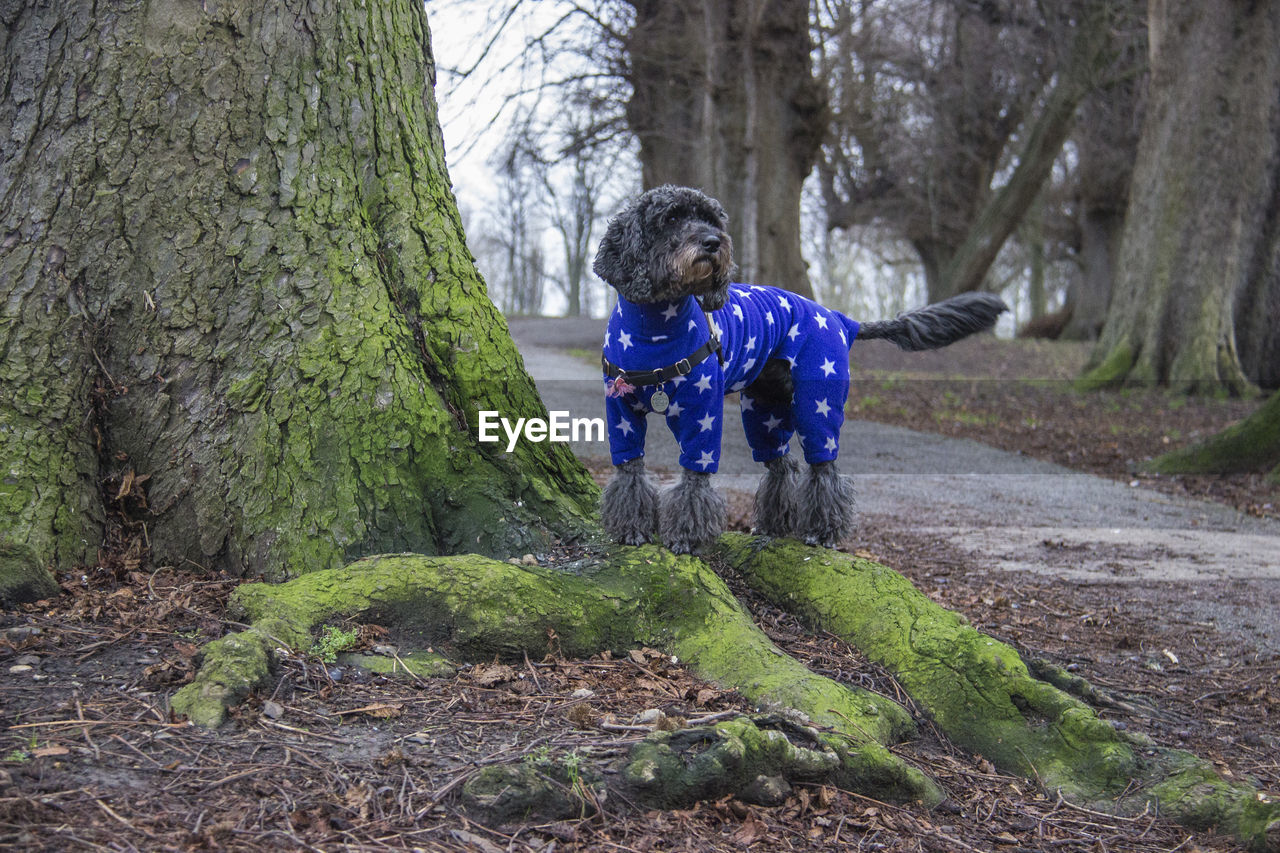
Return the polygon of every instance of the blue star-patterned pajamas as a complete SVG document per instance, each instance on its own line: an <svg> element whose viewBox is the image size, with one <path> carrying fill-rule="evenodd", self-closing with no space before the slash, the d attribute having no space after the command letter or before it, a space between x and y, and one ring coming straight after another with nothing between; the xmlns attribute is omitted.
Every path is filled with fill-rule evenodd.
<svg viewBox="0 0 1280 853"><path fill-rule="evenodd" d="M755 460L761 463L786 455L792 435L798 432L806 461L811 464L835 460L849 384L848 351L860 327L857 322L814 302L778 288L732 284L725 306L710 315L722 344L723 366L713 353L686 375L657 386L642 386L620 396L605 396L612 461L615 466L644 455L646 415L652 411L651 398L660 387L671 399L664 416L681 449L679 464L688 470L711 473L719 469L724 395L742 391L756 379L770 358L790 361L794 392L791 406L771 404L743 393L741 400L743 426ZM710 337L707 318L693 296L679 302L635 304L621 298L608 324L604 344L604 358L627 371L647 371L669 366L697 351Z"/></svg>

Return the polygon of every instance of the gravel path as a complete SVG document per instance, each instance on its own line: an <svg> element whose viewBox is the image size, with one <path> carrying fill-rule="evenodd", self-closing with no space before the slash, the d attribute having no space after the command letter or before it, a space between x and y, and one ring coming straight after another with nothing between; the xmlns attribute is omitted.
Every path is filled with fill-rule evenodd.
<svg viewBox="0 0 1280 853"><path fill-rule="evenodd" d="M1230 606L1209 614L1226 626L1255 635L1262 646L1280 650L1280 646L1280 523L1246 516L1220 504L1180 499L995 449L982 444L863 421L847 421L841 434L841 467L856 478L860 513L883 522L890 518L916 532L942 535L976 565L996 571L1029 572L1083 582L1126 582L1150 584L1257 580L1276 592L1270 603L1245 615ZM604 334L602 320L516 318L511 330L549 409L569 411L572 417L603 417L599 369L573 350L595 353ZM760 469L752 460L741 430L726 426L718 487L753 492ZM646 456L651 470L674 477L677 451L668 429L651 418ZM583 459L608 459L605 443L577 442L573 450Z"/></svg>

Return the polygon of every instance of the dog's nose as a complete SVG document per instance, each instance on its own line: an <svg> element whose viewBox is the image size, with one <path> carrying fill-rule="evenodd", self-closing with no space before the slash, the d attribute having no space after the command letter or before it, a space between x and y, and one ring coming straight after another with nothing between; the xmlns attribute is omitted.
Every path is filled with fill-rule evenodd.
<svg viewBox="0 0 1280 853"><path fill-rule="evenodd" d="M712 254L716 253L719 249L722 241L718 236L711 235L704 238L702 242L702 247L707 253Z"/></svg>

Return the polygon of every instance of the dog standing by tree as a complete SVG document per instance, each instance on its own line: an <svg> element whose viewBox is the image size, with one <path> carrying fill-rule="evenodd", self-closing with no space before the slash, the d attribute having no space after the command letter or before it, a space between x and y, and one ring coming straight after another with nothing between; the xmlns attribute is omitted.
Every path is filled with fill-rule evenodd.
<svg viewBox="0 0 1280 853"><path fill-rule="evenodd" d="M715 539L725 528L726 502L709 482L719 463L724 395L740 393L743 425L754 459L767 467L756 496L755 529L763 535L796 537L832 548L853 529L854 503L851 481L835 467L849 384L849 349L855 338L885 338L908 350L934 349L991 327L1007 306L995 295L971 292L900 316L896 320L861 324L835 311L778 288L730 284L733 262L726 214L718 202L691 188L664 186L646 192L611 220L594 262L593 271L620 293L607 327L602 356L606 388L606 419L615 473L602 494L602 522L617 542L642 545L658 536L671 551L686 554ZM663 415L681 448L682 480L660 497L643 468L646 416L651 412ZM798 434L809 474L802 480L798 464L789 453L792 434Z"/></svg>

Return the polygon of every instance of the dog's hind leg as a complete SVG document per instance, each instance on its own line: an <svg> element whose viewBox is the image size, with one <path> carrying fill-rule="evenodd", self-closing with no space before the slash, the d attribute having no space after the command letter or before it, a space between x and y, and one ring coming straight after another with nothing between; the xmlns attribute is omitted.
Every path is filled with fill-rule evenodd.
<svg viewBox="0 0 1280 853"><path fill-rule="evenodd" d="M772 537L783 537L796 536L801 532L800 481L799 463L790 454L764 462L767 470L758 488L755 498L755 517L754 532L760 535Z"/></svg>
<svg viewBox="0 0 1280 853"><path fill-rule="evenodd" d="M727 514L727 504L723 496L712 487L710 474L685 469L679 482L662 494L660 504L660 530L663 543L675 554L693 553L697 548L716 539L724 530Z"/></svg>
<svg viewBox="0 0 1280 853"><path fill-rule="evenodd" d="M801 509L806 543L833 548L842 540L852 533L855 516L855 494L851 478L840 473L835 461L815 463L810 466L807 479L801 490Z"/></svg>
<svg viewBox="0 0 1280 853"><path fill-rule="evenodd" d="M653 541L658 525L658 493L652 481L646 476L643 457L639 457L616 466L614 474L603 491L601 506L602 524L607 534L616 542L629 545L640 545Z"/></svg>

